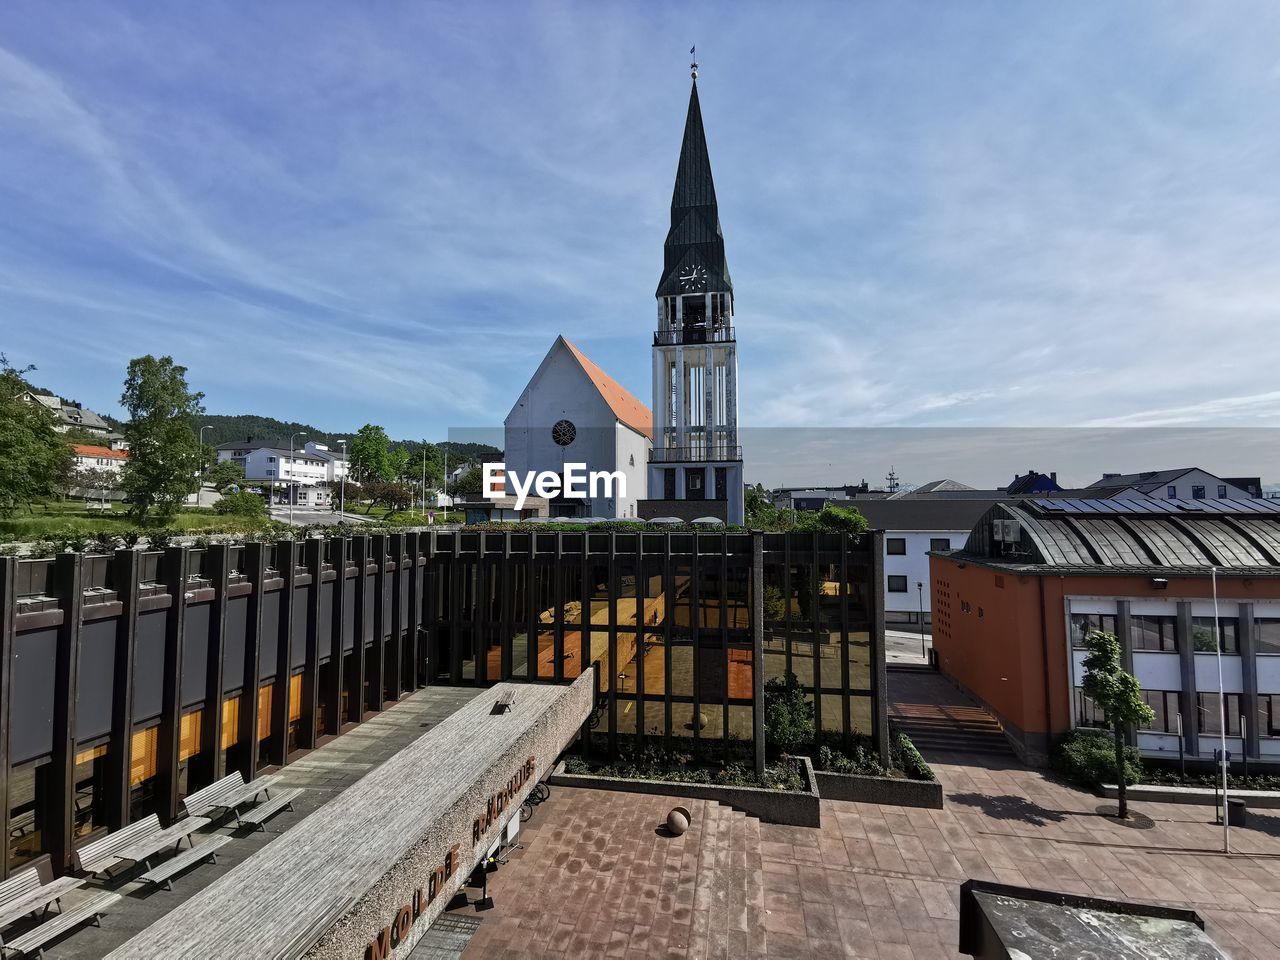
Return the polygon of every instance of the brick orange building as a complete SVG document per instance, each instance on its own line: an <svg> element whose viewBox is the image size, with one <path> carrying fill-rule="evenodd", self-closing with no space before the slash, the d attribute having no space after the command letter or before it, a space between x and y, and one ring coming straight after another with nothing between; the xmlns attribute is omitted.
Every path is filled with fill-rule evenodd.
<svg viewBox="0 0 1280 960"><path fill-rule="evenodd" d="M1078 726L1101 726L1103 717L1080 690L1083 638L1091 629L1107 629L1119 636L1126 665L1138 678L1145 698L1157 715L1150 728L1133 732L1133 740L1146 756L1177 757L1179 740L1189 757L1209 757L1221 740L1216 648L1221 645L1229 751L1280 763L1280 502L1263 500L1219 501L1141 500L1022 500L994 505L978 522L961 551L931 554L935 649L940 670L985 702L1000 719L1015 750L1029 762L1043 762L1054 737ZM1214 619L1212 573L1217 568L1218 620Z"/></svg>

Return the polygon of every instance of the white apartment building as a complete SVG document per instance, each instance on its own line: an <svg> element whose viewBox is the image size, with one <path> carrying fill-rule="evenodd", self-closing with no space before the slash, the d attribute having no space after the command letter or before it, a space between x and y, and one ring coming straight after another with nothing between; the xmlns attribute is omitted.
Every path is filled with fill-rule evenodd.
<svg viewBox="0 0 1280 960"><path fill-rule="evenodd" d="M869 499L852 501L844 505L856 508L867 518L870 530L884 530L883 570L886 625L920 625L922 613L925 626L932 626L929 553L962 549L973 526L995 501L991 500L955 500Z"/></svg>
<svg viewBox="0 0 1280 960"><path fill-rule="evenodd" d="M349 477L349 464L343 450L333 451L325 444L309 441L304 445L303 453L325 461L326 467L325 481L329 484L340 483L344 477Z"/></svg>
<svg viewBox="0 0 1280 960"><path fill-rule="evenodd" d="M74 467L78 470L87 470L92 469L105 470L117 475L121 474L128 459L128 451L112 449L102 446L78 444L72 445Z"/></svg>
<svg viewBox="0 0 1280 960"><path fill-rule="evenodd" d="M329 460L302 449L294 451L245 443L232 443L220 444L217 450L218 461L230 460L239 463L244 471L246 482L252 484L265 484L274 489L284 486L299 505L323 505L329 502L328 487L331 464Z"/></svg>

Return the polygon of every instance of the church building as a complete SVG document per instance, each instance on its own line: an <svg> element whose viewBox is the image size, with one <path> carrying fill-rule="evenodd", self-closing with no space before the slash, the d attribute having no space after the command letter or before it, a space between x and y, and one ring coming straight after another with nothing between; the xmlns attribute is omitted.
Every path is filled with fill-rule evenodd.
<svg viewBox="0 0 1280 960"><path fill-rule="evenodd" d="M547 470L563 477L566 464L584 464L586 471L622 474L623 484L607 492L599 485L596 496L572 497L561 495L551 501L550 515L616 518L636 518L638 502L646 496L646 472L652 432L652 412L563 336L559 335L505 419L504 443L508 493L514 492L509 478Z"/></svg>
<svg viewBox="0 0 1280 960"><path fill-rule="evenodd" d="M696 65L671 206L670 228L665 241L663 272L656 291L658 319L652 349L654 432L648 472L649 499L639 505L642 518L670 516L690 520L710 515L732 524L744 523L744 492L742 452L738 442L737 375L733 286L727 266L715 192L698 95Z"/></svg>

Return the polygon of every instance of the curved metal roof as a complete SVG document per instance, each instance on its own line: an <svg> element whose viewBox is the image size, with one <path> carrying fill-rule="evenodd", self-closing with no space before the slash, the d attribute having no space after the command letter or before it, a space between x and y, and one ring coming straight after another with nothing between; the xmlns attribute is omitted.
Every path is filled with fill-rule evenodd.
<svg viewBox="0 0 1280 960"><path fill-rule="evenodd" d="M1125 569L1220 567L1245 570L1280 567L1280 501L1174 501L1145 498L1138 500L1023 500L993 504L971 531L965 553L1016 564ZM1020 540L1015 543L995 539L994 520L1015 520L1021 525Z"/></svg>

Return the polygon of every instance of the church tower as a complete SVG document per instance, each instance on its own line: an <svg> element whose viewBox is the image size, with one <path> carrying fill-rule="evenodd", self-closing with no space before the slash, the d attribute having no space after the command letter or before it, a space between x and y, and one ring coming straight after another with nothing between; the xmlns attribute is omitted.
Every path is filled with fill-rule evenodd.
<svg viewBox="0 0 1280 960"><path fill-rule="evenodd" d="M744 523L743 463L738 439L737 376L733 286L727 266L715 192L698 96L696 63L672 201L670 228L665 241L663 273L657 288L657 325L653 347L653 439L648 472L648 500L644 505L644 516L675 516L686 519L712 515L734 524Z"/></svg>

